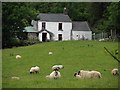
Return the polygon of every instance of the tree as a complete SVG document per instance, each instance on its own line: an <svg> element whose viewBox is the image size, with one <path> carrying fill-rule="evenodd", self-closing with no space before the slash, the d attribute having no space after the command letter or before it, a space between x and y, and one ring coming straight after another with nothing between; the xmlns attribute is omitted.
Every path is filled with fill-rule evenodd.
<svg viewBox="0 0 120 90"><path fill-rule="evenodd" d="M3 3L2 6L3 13L2 14L3 18L2 19L3 22L2 23L3 29L2 27L3 37L3 41L2 46L5 47L10 47L14 45L12 45L13 43L13 39L17 37L18 38L21 40L25 37L21 36L23 35L22 31L26 25L27 26L30 25L31 20L35 18L37 13L37 12L34 8L29 5L29 3L23 3L21 2L17 3L13 2L15 3Z"/></svg>
<svg viewBox="0 0 120 90"><path fill-rule="evenodd" d="M116 3L110 3L109 7L108 5L106 9L106 10L103 15L104 17L104 18L99 20L99 22L96 27L96 30L100 29L98 30L101 31L103 30L109 34L110 34L110 30L112 30L118 34L119 34L120 29L119 25L120 27L120 22L119 24L120 18L120 2Z"/></svg>
<svg viewBox="0 0 120 90"><path fill-rule="evenodd" d="M90 3L89 7L88 11L89 9L89 19L88 19L93 30L95 29L98 24L100 24L99 21L99 19L101 23L101 19L105 18L103 16L103 15L106 10L107 6L111 3L97 2L93 2L91 3Z"/></svg>

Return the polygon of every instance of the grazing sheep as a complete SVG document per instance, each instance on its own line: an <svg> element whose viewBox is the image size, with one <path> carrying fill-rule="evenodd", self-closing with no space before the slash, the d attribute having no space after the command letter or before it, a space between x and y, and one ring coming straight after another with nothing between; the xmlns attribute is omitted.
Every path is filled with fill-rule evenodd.
<svg viewBox="0 0 120 90"><path fill-rule="evenodd" d="M40 68L37 66L33 67L31 67L30 72L30 74L35 73L39 73Z"/></svg>
<svg viewBox="0 0 120 90"><path fill-rule="evenodd" d="M119 73L118 69L114 68L116 69L114 69L111 71L112 75L119 75Z"/></svg>
<svg viewBox="0 0 120 90"><path fill-rule="evenodd" d="M53 71L51 74L46 76L47 79L56 79L61 77L61 75L59 71Z"/></svg>
<svg viewBox="0 0 120 90"><path fill-rule="evenodd" d="M81 76L77 73L79 72L75 72L74 75L76 78L81 78Z"/></svg>
<svg viewBox="0 0 120 90"><path fill-rule="evenodd" d="M13 75L12 79L17 80L19 80L21 78L14 76Z"/></svg>
<svg viewBox="0 0 120 90"><path fill-rule="evenodd" d="M101 73L97 71L89 71L82 70L78 71L78 73L75 73L74 76L78 78L102 78Z"/></svg>
<svg viewBox="0 0 120 90"><path fill-rule="evenodd" d="M92 75L91 73L92 77L93 78L102 78L101 73L97 71L91 71Z"/></svg>
<svg viewBox="0 0 120 90"><path fill-rule="evenodd" d="M47 53L50 55L51 55L54 53L52 52Z"/></svg>
<svg viewBox="0 0 120 90"><path fill-rule="evenodd" d="M59 69L63 69L65 67L62 65L54 65L52 68L52 70L57 70L58 72Z"/></svg>
<svg viewBox="0 0 120 90"><path fill-rule="evenodd" d="M88 71L80 70L79 72L78 70L78 75L82 76L80 77L83 78L91 78L92 77L90 72L92 71Z"/></svg>
<svg viewBox="0 0 120 90"><path fill-rule="evenodd" d="M16 55L16 59L20 59L22 57L20 55Z"/></svg>
<svg viewBox="0 0 120 90"><path fill-rule="evenodd" d="M105 41L105 39L99 39L100 43L102 41Z"/></svg>

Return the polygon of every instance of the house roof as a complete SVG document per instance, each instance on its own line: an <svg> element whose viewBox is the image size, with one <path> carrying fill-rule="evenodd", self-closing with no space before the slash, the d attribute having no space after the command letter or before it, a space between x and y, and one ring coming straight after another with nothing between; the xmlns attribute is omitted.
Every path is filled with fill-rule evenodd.
<svg viewBox="0 0 120 90"><path fill-rule="evenodd" d="M38 32L35 28L31 26L28 26L24 28L23 32Z"/></svg>
<svg viewBox="0 0 120 90"><path fill-rule="evenodd" d="M55 22L71 22L71 20L69 16L62 13L40 13L37 17L37 19L40 19L42 21Z"/></svg>
<svg viewBox="0 0 120 90"><path fill-rule="evenodd" d="M49 34L54 35L53 33L45 29L43 29L37 32L40 33L44 31L48 32Z"/></svg>
<svg viewBox="0 0 120 90"><path fill-rule="evenodd" d="M81 21L83 22L79 21L73 21L72 24L72 29L73 27L72 31L91 31L87 22L88 21Z"/></svg>

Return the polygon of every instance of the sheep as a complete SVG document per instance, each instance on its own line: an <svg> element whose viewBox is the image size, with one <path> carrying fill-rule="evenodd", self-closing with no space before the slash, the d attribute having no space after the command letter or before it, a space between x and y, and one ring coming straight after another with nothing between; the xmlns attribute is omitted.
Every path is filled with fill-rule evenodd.
<svg viewBox="0 0 120 90"><path fill-rule="evenodd" d="M59 71L53 71L51 74L46 76L47 79L56 79L61 77L61 75Z"/></svg>
<svg viewBox="0 0 120 90"><path fill-rule="evenodd" d="M39 73L40 68L37 66L33 67L31 67L30 72L30 74L35 73Z"/></svg>
<svg viewBox="0 0 120 90"><path fill-rule="evenodd" d="M52 65L52 70L57 70L58 72L59 69L63 69L65 67L62 65L54 65L53 67Z"/></svg>
<svg viewBox="0 0 120 90"><path fill-rule="evenodd" d="M80 70L79 72L78 70L78 75L82 76L79 78L91 78L92 77L90 71L88 71Z"/></svg>
<svg viewBox="0 0 120 90"><path fill-rule="evenodd" d="M11 78L15 80L19 80L21 78L14 76L12 77Z"/></svg>
<svg viewBox="0 0 120 90"><path fill-rule="evenodd" d="M119 75L119 73L118 68L117 70L116 68L112 70L111 73L113 75Z"/></svg>
<svg viewBox="0 0 120 90"><path fill-rule="evenodd" d="M91 73L92 77L93 78L102 78L102 76L100 72L96 71L91 71L92 75Z"/></svg>
<svg viewBox="0 0 120 90"><path fill-rule="evenodd" d="M16 59L20 59L22 57L20 55L16 55Z"/></svg>
<svg viewBox="0 0 120 90"><path fill-rule="evenodd" d="M105 39L99 39L100 43L102 41L105 41Z"/></svg>
<svg viewBox="0 0 120 90"><path fill-rule="evenodd" d="M76 78L81 78L81 76L77 74L79 73L75 72L74 75Z"/></svg>
<svg viewBox="0 0 120 90"><path fill-rule="evenodd" d="M97 71L89 71L81 70L74 74L75 77L80 78L102 78L101 73Z"/></svg>
<svg viewBox="0 0 120 90"><path fill-rule="evenodd" d="M47 53L50 55L51 55L54 53L52 52Z"/></svg>

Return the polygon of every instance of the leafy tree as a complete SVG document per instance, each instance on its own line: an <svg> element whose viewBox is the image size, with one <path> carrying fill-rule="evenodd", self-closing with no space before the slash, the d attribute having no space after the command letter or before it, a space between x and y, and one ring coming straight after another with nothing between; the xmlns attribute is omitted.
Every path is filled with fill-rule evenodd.
<svg viewBox="0 0 120 90"><path fill-rule="evenodd" d="M33 17L37 17L36 16L37 11L32 7L28 4L30 3L17 3L13 2L15 3L3 3L2 6L2 12L3 10L2 16L3 16L2 20L2 24L3 28L2 27L3 37L3 43L2 43L3 45L1 46L6 47L10 47L14 45L12 45L13 41L12 40L17 37L18 38L21 40L24 38L23 35L22 31L26 25L27 26L30 25L31 20L35 18Z"/></svg>
<svg viewBox="0 0 120 90"><path fill-rule="evenodd" d="M105 18L103 16L103 15L106 9L109 4L110 3L98 2L93 2L91 3L90 3L89 7L88 11L89 9L89 16L88 21L89 19L90 24L93 29L94 31L94 29L98 24L99 23L100 25L99 21L99 19L101 23L101 19Z"/></svg>
<svg viewBox="0 0 120 90"><path fill-rule="evenodd" d="M104 18L99 20L99 22L96 27L96 32L97 30L102 31L103 30L104 31L109 33L107 34L110 34L110 30L111 30L115 31L116 29L117 33L119 33L120 27L119 28L120 24L119 22L120 20L120 16L119 18L120 14L120 1L119 3L115 2L117 3L112 3L108 6L107 6L106 10L103 15L104 17Z"/></svg>

